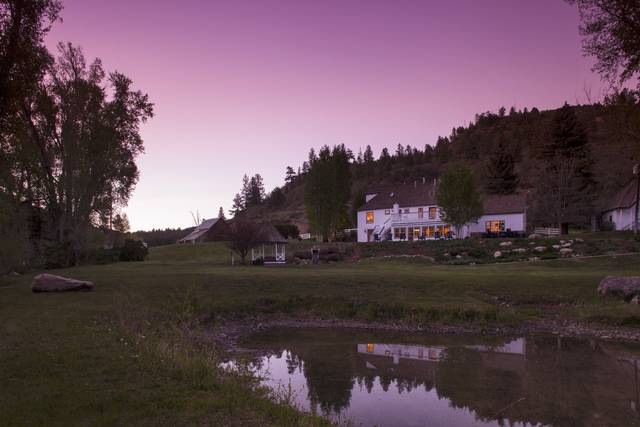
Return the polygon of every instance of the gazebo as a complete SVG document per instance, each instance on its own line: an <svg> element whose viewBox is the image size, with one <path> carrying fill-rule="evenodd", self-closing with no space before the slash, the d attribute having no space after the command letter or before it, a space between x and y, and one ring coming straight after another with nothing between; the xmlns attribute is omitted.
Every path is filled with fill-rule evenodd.
<svg viewBox="0 0 640 427"><path fill-rule="evenodd" d="M286 261L286 251L285 246L288 242L273 225L268 224L264 224L259 227L258 238L255 245L251 250L251 258L253 262L259 259L263 260L264 264L284 264Z"/></svg>

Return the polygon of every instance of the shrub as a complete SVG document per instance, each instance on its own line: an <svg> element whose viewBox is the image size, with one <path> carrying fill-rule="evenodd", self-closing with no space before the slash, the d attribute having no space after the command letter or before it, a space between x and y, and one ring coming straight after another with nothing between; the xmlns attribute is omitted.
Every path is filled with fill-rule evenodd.
<svg viewBox="0 0 640 427"><path fill-rule="evenodd" d="M136 240L130 239L126 239L123 246L120 249L119 259L124 262L135 261L144 261L148 253L148 249L143 242Z"/></svg>

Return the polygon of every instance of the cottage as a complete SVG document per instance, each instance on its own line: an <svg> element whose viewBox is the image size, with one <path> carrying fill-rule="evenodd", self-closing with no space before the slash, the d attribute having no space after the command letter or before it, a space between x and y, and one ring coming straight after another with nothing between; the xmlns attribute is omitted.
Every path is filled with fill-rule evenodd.
<svg viewBox="0 0 640 427"><path fill-rule="evenodd" d="M227 227L226 221L222 218L215 218L213 219L204 219L191 233L177 241L178 244L192 244L213 241L223 241Z"/></svg>
<svg viewBox="0 0 640 427"><path fill-rule="evenodd" d="M385 240L399 241L433 239L453 236L453 227L442 219L441 210L436 201L436 181L432 183L415 183L411 185L387 185L372 189L365 194L365 204L357 211L358 242L367 242ZM474 233L494 233L509 232L524 233L526 229L526 198L520 194L501 196L486 196L483 201L484 209L482 217L476 222L464 225L458 238L467 237Z"/></svg>
<svg viewBox="0 0 640 427"><path fill-rule="evenodd" d="M632 230L634 227L634 219L636 215L636 208L638 196L638 182L635 178L618 191L612 198L608 200L602 208L600 219L601 224L607 224L615 230Z"/></svg>

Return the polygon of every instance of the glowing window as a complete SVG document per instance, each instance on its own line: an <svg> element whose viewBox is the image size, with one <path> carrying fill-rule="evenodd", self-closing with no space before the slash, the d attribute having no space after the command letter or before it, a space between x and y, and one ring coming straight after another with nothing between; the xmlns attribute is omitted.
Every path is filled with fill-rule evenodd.
<svg viewBox="0 0 640 427"><path fill-rule="evenodd" d="M366 220L367 224L370 224L374 222L374 212L370 211L368 212L366 212Z"/></svg>
<svg viewBox="0 0 640 427"><path fill-rule="evenodd" d="M503 220L493 220L491 221L486 221L485 225L486 227L486 231L489 232L493 233L497 233L505 231L505 221Z"/></svg>
<svg viewBox="0 0 640 427"><path fill-rule="evenodd" d="M370 343L368 344L367 345L367 352L369 353L373 353L374 351L374 346L375 348L374 344Z"/></svg>

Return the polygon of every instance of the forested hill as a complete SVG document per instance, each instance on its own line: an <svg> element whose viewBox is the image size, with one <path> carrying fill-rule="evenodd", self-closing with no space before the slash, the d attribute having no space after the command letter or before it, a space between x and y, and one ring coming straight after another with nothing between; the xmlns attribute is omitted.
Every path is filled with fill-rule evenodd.
<svg viewBox="0 0 640 427"><path fill-rule="evenodd" d="M473 169L480 188L487 186L490 173L489 166L499 154L506 154L513 158L519 191L529 191L533 195L538 181L543 173L540 153L552 138L553 119L558 116L559 110L538 111L537 109L518 111L512 108L509 112L502 108L496 113L487 112L476 116L471 125L453 129L449 136L440 138L433 144L417 147L399 145L375 154L367 147L363 152L355 153L351 169L351 208L357 208L362 202L364 188L379 183L411 183L416 180L437 178L449 165L462 163ZM611 103L570 107L587 136L593 182L589 192L593 194L593 206L596 210L610 195L631 179L633 164L640 162L640 105L634 97L621 97ZM292 174L295 169L289 170L283 186L267 197L264 203L246 210L249 214L262 216L275 222L293 222L305 229L304 200L305 171L309 168L305 161L296 174Z"/></svg>

